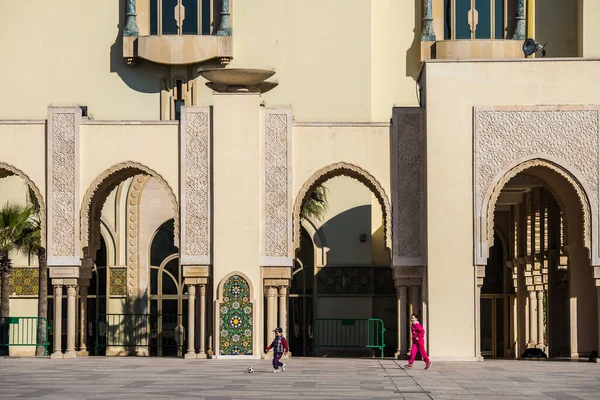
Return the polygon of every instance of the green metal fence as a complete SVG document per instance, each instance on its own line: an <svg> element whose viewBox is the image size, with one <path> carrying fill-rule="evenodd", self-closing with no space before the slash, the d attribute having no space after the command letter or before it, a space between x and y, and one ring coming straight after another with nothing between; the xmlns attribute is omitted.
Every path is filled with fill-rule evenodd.
<svg viewBox="0 0 600 400"><path fill-rule="evenodd" d="M48 347L49 343L48 338L49 325L47 319L43 317L0 317L0 347L21 346L27 346L44 347L45 350L44 355L48 355ZM39 343L38 338L37 331L39 323L43 323L46 328L45 331L45 339L43 343Z"/></svg>
<svg viewBox="0 0 600 400"><path fill-rule="evenodd" d="M317 348L370 348L379 349L383 359L385 346L384 337L385 329L383 321L379 319L331 319L319 318L314 320L313 331L313 354Z"/></svg>
<svg viewBox="0 0 600 400"><path fill-rule="evenodd" d="M129 352L135 352L145 348L148 355L171 355L182 356L185 343L185 330L186 322L182 314L98 314L96 321L95 354L99 354L101 350L109 347L122 348Z"/></svg>

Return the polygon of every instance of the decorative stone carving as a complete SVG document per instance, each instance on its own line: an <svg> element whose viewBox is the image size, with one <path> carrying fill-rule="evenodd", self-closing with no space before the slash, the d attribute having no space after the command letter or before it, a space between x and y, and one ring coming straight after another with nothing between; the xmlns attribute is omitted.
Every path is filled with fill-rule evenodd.
<svg viewBox="0 0 600 400"><path fill-rule="evenodd" d="M188 265L205 265L210 264L210 159L210 109L197 107L182 107L180 139L181 148L180 153L181 170L180 179L181 227L181 263Z"/></svg>
<svg viewBox="0 0 600 400"><path fill-rule="evenodd" d="M263 205L264 231L263 244L263 256L272 259L285 259L286 263L278 262L272 263L263 261L263 265L291 265L291 254L290 249L292 238L290 215L291 207L291 149L291 125L292 115L291 110L264 110L264 134L263 138L265 159L264 160L263 180L264 184Z"/></svg>
<svg viewBox="0 0 600 400"><path fill-rule="evenodd" d="M153 177L162 185L169 197L173 206L175 212L174 221L174 239L177 244L179 241L179 209L176 198L172 189L163 177L153 170L143 165L136 162L128 161L113 166L105 171L94 180L87 190L83 198L81 207L80 230L80 239L83 246L88 246L90 238L90 223L94 218L93 212L96 208L100 211L103 204L110 192L121 182L136 175L148 175ZM100 229L98 224L94 229Z"/></svg>
<svg viewBox="0 0 600 400"><path fill-rule="evenodd" d="M49 220L48 225L48 265L80 265L79 243L76 243L79 228L76 223L79 213L76 204L79 183L78 174L79 169L78 165L79 129L81 114L81 108L76 107L72 108L48 108L47 148L47 173L48 195L47 199Z"/></svg>
<svg viewBox="0 0 600 400"><path fill-rule="evenodd" d="M421 165L424 160L422 156L424 144L422 140L424 135L424 109L418 108L394 108L392 126L393 137L392 142L392 181L393 223L393 266L419 266L426 265L425 242L425 220L423 203L425 202L425 182L421 173Z"/></svg>
<svg viewBox="0 0 600 400"><path fill-rule="evenodd" d="M359 167L345 162L340 162L325 167L315 173L305 183L299 191L294 204L293 219L293 228L294 252L300 247L301 212L302 206L305 200L315 188L322 183L336 176L346 176L357 180L366 186L375 195L379 202L383 213L385 246L391 250L392 246L391 231L391 208L389 200L382 186L371 174Z"/></svg>
<svg viewBox="0 0 600 400"><path fill-rule="evenodd" d="M125 281L129 297L134 297L138 293L139 261L139 201L141 193L148 176L142 175L138 175L133 178L128 191L126 207L127 211L126 240L127 240L126 253L127 272Z"/></svg>
<svg viewBox="0 0 600 400"><path fill-rule="evenodd" d="M0 178L16 175L26 182L26 183L33 191L38 201L40 208L39 214L41 230L41 240L42 246L46 247L46 210L45 201L39 188L35 184L28 176L18 169L8 164L0 162Z"/></svg>
<svg viewBox="0 0 600 400"><path fill-rule="evenodd" d="M580 106L539 106L513 108L505 107L475 108L474 168L475 182L474 193L476 249L475 259L476 265L485 265L493 236L493 214L497 197L504 184L519 172L535 166L543 166L549 168L563 176L575 189L581 201L584 212L591 211L592 217L584 216L586 226L582 227L589 237L590 220L592 232L592 258L597 260L597 226L599 166L599 108Z"/></svg>

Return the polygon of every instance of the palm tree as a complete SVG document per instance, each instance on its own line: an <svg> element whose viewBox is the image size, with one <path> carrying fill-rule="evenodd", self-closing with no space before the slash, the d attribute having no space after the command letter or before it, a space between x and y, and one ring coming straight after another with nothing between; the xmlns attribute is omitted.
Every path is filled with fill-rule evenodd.
<svg viewBox="0 0 600 400"><path fill-rule="evenodd" d="M320 184L312 191L305 201L302 207L301 212L301 217L305 219L311 219L313 218L322 221L326 212L328 209L328 191L327 187L322 184Z"/></svg>
<svg viewBox="0 0 600 400"><path fill-rule="evenodd" d="M41 243L41 229L40 214L41 210L39 200L31 187L28 187L28 200L33 210L33 213L24 232L25 233L19 245L22 251L26 252L30 258L32 254L37 254L39 270L38 309L38 317L42 318L39 322L37 328L37 344L45 344L47 327L46 326L48 303L48 271L46 255L46 250L43 243ZM45 353L45 347L39 345L36 350L36 356L43 356Z"/></svg>
<svg viewBox="0 0 600 400"><path fill-rule="evenodd" d="M10 252L19 248L18 244L21 240L25 230L30 222L29 221L33 211L31 206L25 206L16 204L6 203L6 205L0 209L0 273L1 277L0 288L1 293L0 308L0 317L8 317L10 315L9 298L10 293L9 282L10 275L12 268L12 261L10 258ZM6 319L0 318L0 331L6 335Z"/></svg>

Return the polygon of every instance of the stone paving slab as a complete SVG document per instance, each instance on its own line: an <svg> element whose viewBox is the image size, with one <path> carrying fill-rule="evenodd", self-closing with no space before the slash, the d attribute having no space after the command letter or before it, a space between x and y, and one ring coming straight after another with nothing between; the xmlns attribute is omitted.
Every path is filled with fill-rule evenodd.
<svg viewBox="0 0 600 400"><path fill-rule="evenodd" d="M270 360L187 360L171 358L89 357L72 360L61 360L22 358L0 358L0 399L60 399L64 400L167 399L223 400L272 398L281 399L430 399L553 399L562 400L585 399L600 399L600 364L579 362L497 360L476 363L434 362L432 369L425 371L418 363L413 370L403 370L401 361L373 359L294 358L287 361L287 371L273 375ZM252 365L256 373L250 374L245 370Z"/></svg>

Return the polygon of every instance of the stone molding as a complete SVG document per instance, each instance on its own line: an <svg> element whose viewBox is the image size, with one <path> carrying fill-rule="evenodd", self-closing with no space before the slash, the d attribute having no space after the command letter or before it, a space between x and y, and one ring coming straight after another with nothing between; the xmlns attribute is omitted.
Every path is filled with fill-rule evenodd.
<svg viewBox="0 0 600 400"><path fill-rule="evenodd" d="M46 247L46 209L45 200L40 189L36 185L25 173L11 165L1 162L0 163L0 177L6 177L14 175L22 179L33 191L38 200L40 208L39 214L41 230L40 232L41 236L41 240L42 246Z"/></svg>
<svg viewBox="0 0 600 400"><path fill-rule="evenodd" d="M425 246L426 224L426 179L425 175L426 165L424 132L425 134L425 108L394 108L392 120L392 141L391 145L392 159L392 187L393 233L392 260L394 266L420 266L428 264Z"/></svg>
<svg viewBox="0 0 600 400"><path fill-rule="evenodd" d="M98 201L102 204L113 189L121 182L136 175L147 175L151 176L159 182L166 191L171 201L174 211L174 239L177 244L179 241L179 207L174 192L170 186L162 176L153 170L139 163L131 161L127 161L113 166L106 170L96 178L88 188L83 198L81 207L80 228L80 241L83 246L89 246L90 238L90 223L95 216L92 205L97 205Z"/></svg>
<svg viewBox="0 0 600 400"><path fill-rule="evenodd" d="M261 137L262 146L261 179L262 192L261 197L261 266L291 266L293 262L291 248L292 238L291 205L292 191L292 109L267 109L263 108L261 118L262 122Z"/></svg>
<svg viewBox="0 0 600 400"><path fill-rule="evenodd" d="M135 175L128 188L126 200L126 225L125 229L126 233L126 256L127 272L125 280L126 288L126 293L131 298L135 297L138 293L139 289L139 283L138 281L139 271L139 202L142 191L148 179L148 175Z"/></svg>
<svg viewBox="0 0 600 400"><path fill-rule="evenodd" d="M49 107L48 111L46 139L47 153L47 196L46 200L48 217L47 234L48 247L47 252L47 261L49 266L68 265L80 265L80 244L77 240L79 229L77 222L79 218L79 209L76 204L79 196L79 130L81 119L81 111L80 107L58 108Z"/></svg>
<svg viewBox="0 0 600 400"><path fill-rule="evenodd" d="M591 239L585 243L591 243L592 265L599 265L598 248L598 197L600 137L600 106L522 106L520 107L474 107L474 229L475 265L485 265L493 239L493 218L496 200L504 184L519 172L535 166L542 166L550 169L564 177L575 190L580 200L584 216L584 236Z"/></svg>
<svg viewBox="0 0 600 400"><path fill-rule="evenodd" d="M211 152L211 124L210 107L183 107L181 115L180 136L180 187L181 231L180 235L181 263L185 265L207 265L211 263L211 231L210 227L211 217L210 213L211 189L211 166L210 162Z"/></svg>
<svg viewBox="0 0 600 400"><path fill-rule="evenodd" d="M392 218L390 202L382 186L370 173L355 165L344 162L339 162L323 168L315 173L306 181L297 194L293 211L293 248L294 252L298 250L300 246L301 216L301 209L304 202L307 197L316 186L336 176L345 176L357 180L366 186L377 198L381 206L383 214L384 236L386 248L391 250L392 242L391 218Z"/></svg>

